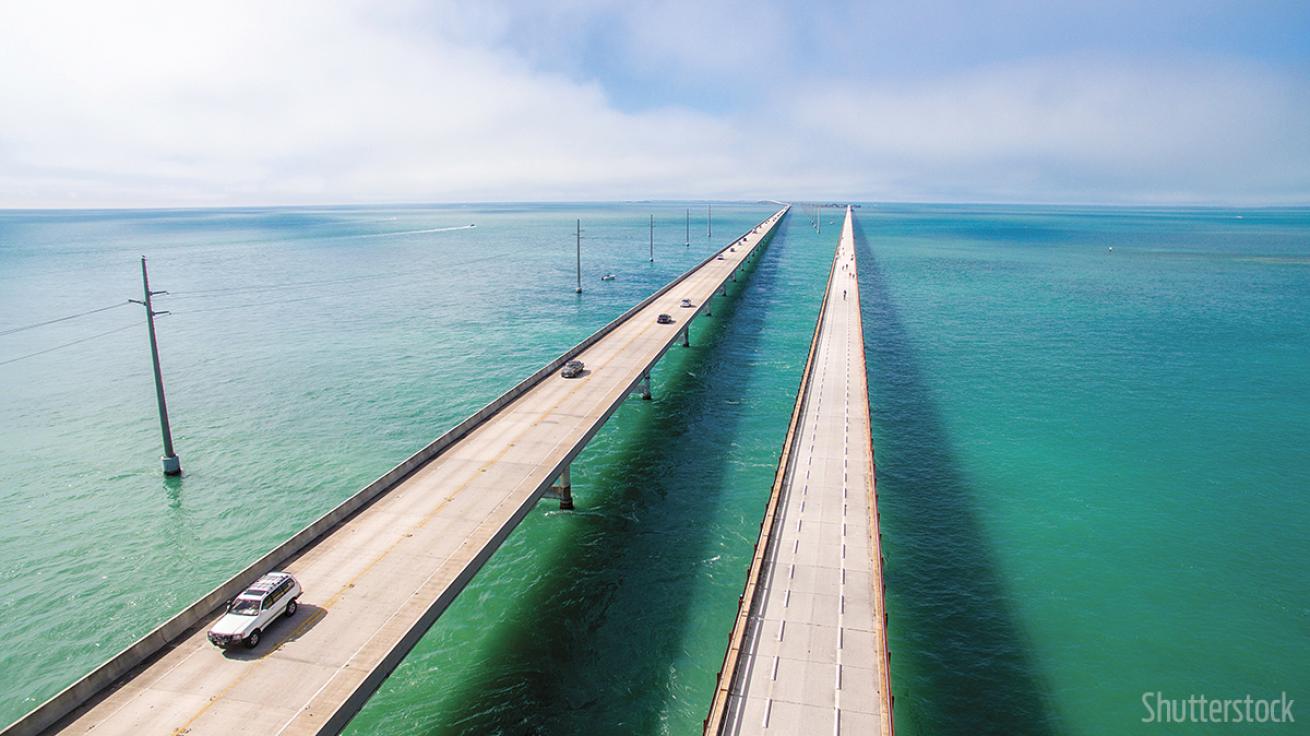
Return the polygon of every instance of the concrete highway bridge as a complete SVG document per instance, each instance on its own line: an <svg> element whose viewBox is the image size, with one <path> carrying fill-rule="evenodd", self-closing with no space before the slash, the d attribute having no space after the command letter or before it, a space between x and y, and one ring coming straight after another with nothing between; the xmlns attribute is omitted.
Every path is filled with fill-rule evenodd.
<svg viewBox="0 0 1310 736"><path fill-rule="evenodd" d="M650 370L670 347L687 343L689 326L772 236L789 207L784 207L507 392L115 657L8 727L0 736L32 736L45 733L154 734L336 734L343 728L535 505L550 497L571 508L570 464L628 396L651 397ZM711 717L715 733L815 732L798 726L804 716L780 688L811 677L806 663L796 670L781 644L791 647L807 626L831 625L821 606L841 605L834 650L813 657L836 660L837 685L826 704L836 725L882 722L890 734L888 683L870 673L882 649L865 646L882 634L871 618L881 615L881 567L877 552L871 445L849 209L788 442L757 549ZM305 587L297 617L270 629L255 649L222 651L207 642L206 633L231 598L273 568L291 571ZM791 639L777 633L779 658L768 660L760 641L782 620ZM559 368L574 359L585 362L584 375L566 380ZM774 685L764 689L760 668L772 668ZM814 621L799 619L801 595L813 596L804 609ZM799 472L816 479L797 489ZM803 591L802 578L825 593ZM875 701L885 695L888 709L879 712ZM848 295L840 302L833 298L839 285ZM656 320L661 313L674 317L667 325Z"/></svg>
<svg viewBox="0 0 1310 736"><path fill-rule="evenodd" d="M892 705L874 462L852 209L848 207L791 421L709 715L705 722L705 734L893 734Z"/></svg>

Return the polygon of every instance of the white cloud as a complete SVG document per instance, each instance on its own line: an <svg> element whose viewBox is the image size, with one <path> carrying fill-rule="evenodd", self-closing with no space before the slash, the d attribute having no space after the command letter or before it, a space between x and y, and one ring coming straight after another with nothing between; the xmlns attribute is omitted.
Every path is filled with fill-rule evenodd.
<svg viewBox="0 0 1310 736"><path fill-rule="evenodd" d="M8 205L57 204L73 193L84 203L118 204L459 199L499 197L627 195L640 189L634 182L657 186L716 165L717 152L734 149L732 131L722 122L683 109L627 114L610 107L599 87L535 72L511 56L422 34L371 17L366 4L226 3L206 9L175 4L6 5L0 15L5 55L0 65L0 94L8 107L0 123L0 200Z"/></svg>
<svg viewBox="0 0 1310 736"><path fill-rule="evenodd" d="M676 3L638 11L606 0L578 0L527 17L542 28L534 48L516 47L523 20L509 4L389 3L383 12L363 1L255 3L243 0L208 5L173 2L5 3L0 12L0 207L165 205L729 196L832 197L1047 201L1310 200L1310 102L1304 77L1207 57L1166 64L1147 59L1048 58L896 83L847 70L799 69L790 74L751 75L753 55L787 43L785 16L768 10L705 12L696 26L679 33L696 8ZM625 112L588 73L578 38L561 29L587 17L612 22L625 67L712 78L721 86L767 90L756 102L715 114L666 105ZM577 55L566 64L541 64L542 53Z"/></svg>
<svg viewBox="0 0 1310 736"><path fill-rule="evenodd" d="M940 189L965 189L985 198L990 191L1000 198L1122 200L1310 199L1310 101L1304 81L1257 67L1208 58L1172 64L1115 62L1095 57L994 67L914 86L862 85L824 88L793 106L795 127L819 131L844 146L860 169L894 173L919 195L932 194L934 176Z"/></svg>

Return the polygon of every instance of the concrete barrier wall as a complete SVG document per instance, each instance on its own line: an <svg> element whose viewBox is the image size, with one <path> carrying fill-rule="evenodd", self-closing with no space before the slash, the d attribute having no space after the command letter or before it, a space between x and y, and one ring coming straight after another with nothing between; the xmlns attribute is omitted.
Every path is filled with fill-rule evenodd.
<svg viewBox="0 0 1310 736"><path fill-rule="evenodd" d="M265 573L282 566L373 501L397 485L412 473L468 434L570 360L600 340L636 313L667 292L746 236L749 232L736 238L525 379L281 544L122 651L0 732L0 736L36 736L94 698L121 677L163 651L180 636L215 613L218 609ZM777 212L761 239L761 246L789 208L785 206Z"/></svg>

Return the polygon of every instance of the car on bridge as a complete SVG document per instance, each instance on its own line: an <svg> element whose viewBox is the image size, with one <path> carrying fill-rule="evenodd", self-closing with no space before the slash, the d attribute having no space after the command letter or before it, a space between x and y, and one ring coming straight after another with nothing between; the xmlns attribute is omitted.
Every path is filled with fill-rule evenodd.
<svg viewBox="0 0 1310 736"><path fill-rule="evenodd" d="M277 571L266 574L229 602L225 613L208 632L208 641L225 650L240 643L249 649L255 648L261 639L264 630L282 616L292 617L298 609L298 598L303 591L300 585L291 573Z"/></svg>
<svg viewBox="0 0 1310 736"><path fill-rule="evenodd" d="M674 321L670 315L665 313L660 313L657 318L657 323L662 324L672 324Z"/></svg>
<svg viewBox="0 0 1310 736"><path fill-rule="evenodd" d="M584 371L585 366L583 362L579 360L570 360L564 365L560 375L564 378L568 379L580 377Z"/></svg>

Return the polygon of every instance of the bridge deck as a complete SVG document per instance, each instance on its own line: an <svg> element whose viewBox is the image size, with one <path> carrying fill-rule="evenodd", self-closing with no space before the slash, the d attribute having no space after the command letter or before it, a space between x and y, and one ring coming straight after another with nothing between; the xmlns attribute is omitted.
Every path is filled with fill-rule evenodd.
<svg viewBox="0 0 1310 736"><path fill-rule="evenodd" d="M706 728L709 733L737 734L891 734L891 718L870 417L851 211L848 207L791 430L760 541L720 685Z"/></svg>
<svg viewBox="0 0 1310 736"><path fill-rule="evenodd" d="M256 650L220 652L204 636L218 612L188 630L179 640L58 725L66 732L154 734L308 734L337 732L539 499L559 473L622 402L647 369L667 350L700 307L733 273L786 212L785 206L718 260L711 259L579 354L589 372L569 381L554 372L284 566L301 580L304 589L298 614L271 627ZM656 324L659 312L674 316L674 325ZM696 309L679 308L682 298L690 298Z"/></svg>

